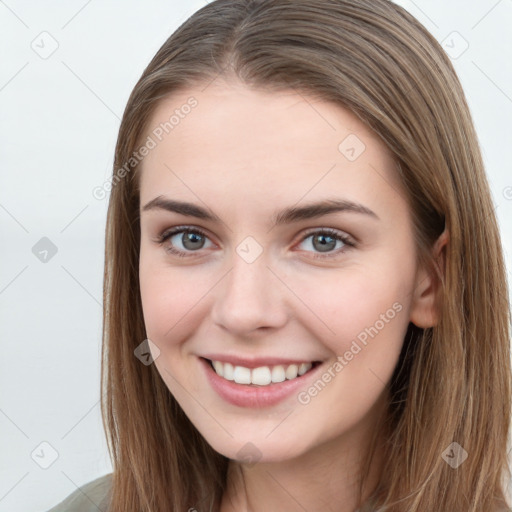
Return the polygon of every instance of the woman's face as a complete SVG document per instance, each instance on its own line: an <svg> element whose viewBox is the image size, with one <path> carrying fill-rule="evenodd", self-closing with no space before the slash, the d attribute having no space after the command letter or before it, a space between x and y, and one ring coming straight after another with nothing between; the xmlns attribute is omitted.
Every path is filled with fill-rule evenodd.
<svg viewBox="0 0 512 512"><path fill-rule="evenodd" d="M207 87L182 91L160 103L150 122L140 184L141 225L140 284L145 325L158 372L189 418L214 449L233 460L274 461L300 456L326 442L334 442L367 430L375 423L376 412L386 399L385 388L396 365L409 321L420 315L423 275L417 265L410 213L391 158L382 142L353 114L337 105L292 92L272 93L251 90L239 84L216 81ZM206 359L232 364L215 364L224 376L218 376ZM180 228L162 243L157 240L175 228Z"/></svg>

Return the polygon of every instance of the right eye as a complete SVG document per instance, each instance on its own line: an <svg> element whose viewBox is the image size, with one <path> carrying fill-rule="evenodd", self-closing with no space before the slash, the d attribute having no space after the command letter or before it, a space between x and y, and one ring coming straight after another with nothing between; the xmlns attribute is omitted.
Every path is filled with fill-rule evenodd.
<svg viewBox="0 0 512 512"><path fill-rule="evenodd" d="M209 240L206 234L200 229L190 226L181 226L165 231L158 237L157 242L162 245L167 252L180 257L188 257L194 255L190 253L197 252L204 247L204 241L205 239ZM165 244L169 240L171 244ZM181 244L182 248L176 246Z"/></svg>

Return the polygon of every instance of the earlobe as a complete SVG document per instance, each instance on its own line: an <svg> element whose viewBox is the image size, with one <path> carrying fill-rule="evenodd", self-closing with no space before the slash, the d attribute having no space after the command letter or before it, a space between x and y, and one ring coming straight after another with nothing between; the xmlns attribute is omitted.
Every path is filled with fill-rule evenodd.
<svg viewBox="0 0 512 512"><path fill-rule="evenodd" d="M411 307L410 320L416 327L425 328L436 326L439 320L439 291L442 280L444 281L446 260L446 251L449 240L448 232L446 228L436 241L432 249L432 254L435 264L435 268L426 269L424 266L419 269L417 274Z"/></svg>

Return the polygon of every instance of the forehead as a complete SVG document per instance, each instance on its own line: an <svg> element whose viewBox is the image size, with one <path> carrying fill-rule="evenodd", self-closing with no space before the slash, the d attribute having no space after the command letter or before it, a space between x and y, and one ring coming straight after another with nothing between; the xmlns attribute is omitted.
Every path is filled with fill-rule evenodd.
<svg viewBox="0 0 512 512"><path fill-rule="evenodd" d="M211 197L219 196L237 198L242 191L245 198L252 197L255 201L276 200L284 196L298 201L307 194L310 199L338 190L347 199L359 200L379 195L384 199L396 196L400 187L393 158L379 137L351 112L337 104L294 91L270 92L252 89L238 83L215 82L208 86L187 89L174 93L160 102L152 115L146 135L154 139L155 146L143 160L141 166L141 203L163 193L192 197L194 193L206 193Z"/></svg>

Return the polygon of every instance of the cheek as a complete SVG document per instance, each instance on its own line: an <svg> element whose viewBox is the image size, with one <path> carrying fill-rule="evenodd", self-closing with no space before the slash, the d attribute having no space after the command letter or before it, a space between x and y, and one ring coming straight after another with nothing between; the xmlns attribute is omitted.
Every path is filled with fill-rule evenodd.
<svg viewBox="0 0 512 512"><path fill-rule="evenodd" d="M303 280L297 291L298 295L306 298L305 303L309 311L302 316L302 321L314 335L337 356L347 355L346 359L351 361L357 359L366 364L371 360L379 365L390 365L398 356L409 321L408 316L410 297L409 292L411 277L407 271L399 273L382 267L378 272L372 272L370 268L348 269L316 279L314 288L309 280Z"/></svg>
<svg viewBox="0 0 512 512"><path fill-rule="evenodd" d="M326 408L330 409L331 419L323 426L329 435L336 436L341 429L349 429L362 419L378 401L391 377L398 361L409 322L408 281L406 273L399 275L390 271L374 274L368 268L361 272L351 271L334 282L330 279L316 281L317 286L307 296L309 305L318 315L322 321L312 315L305 325L314 337L333 352L332 362L315 383L300 392L298 401L305 406L301 418L304 427L314 431L317 426L315 418L324 416Z"/></svg>
<svg viewBox="0 0 512 512"><path fill-rule="evenodd" d="M316 339L333 353L333 364L330 368L330 374L323 377L330 382L329 388L338 393L343 405L341 409L360 407L361 414L376 400L391 377L398 361L409 322L410 292L414 267L387 265L380 266L348 269L336 273L335 279L332 275L315 280L315 288L301 289L301 296L306 297L308 306L319 317L309 314L303 317L304 324ZM306 389L304 399L308 401L312 397Z"/></svg>
<svg viewBox="0 0 512 512"><path fill-rule="evenodd" d="M139 279L144 320L147 336L158 345L161 350L167 350L180 343L181 340L186 339L190 332L199 325L199 316L205 313L202 309L205 294L214 286L214 282L209 283L210 278L202 274L200 280L193 270L186 271L173 269L149 258L145 258L141 256L139 271ZM200 287L196 283L201 282Z"/></svg>
<svg viewBox="0 0 512 512"><path fill-rule="evenodd" d="M167 282L159 276L158 272L149 265L144 264L141 260L139 276L142 306L147 335L156 342L161 338L164 327L170 329L169 317L175 309L171 296L171 288L167 287Z"/></svg>

